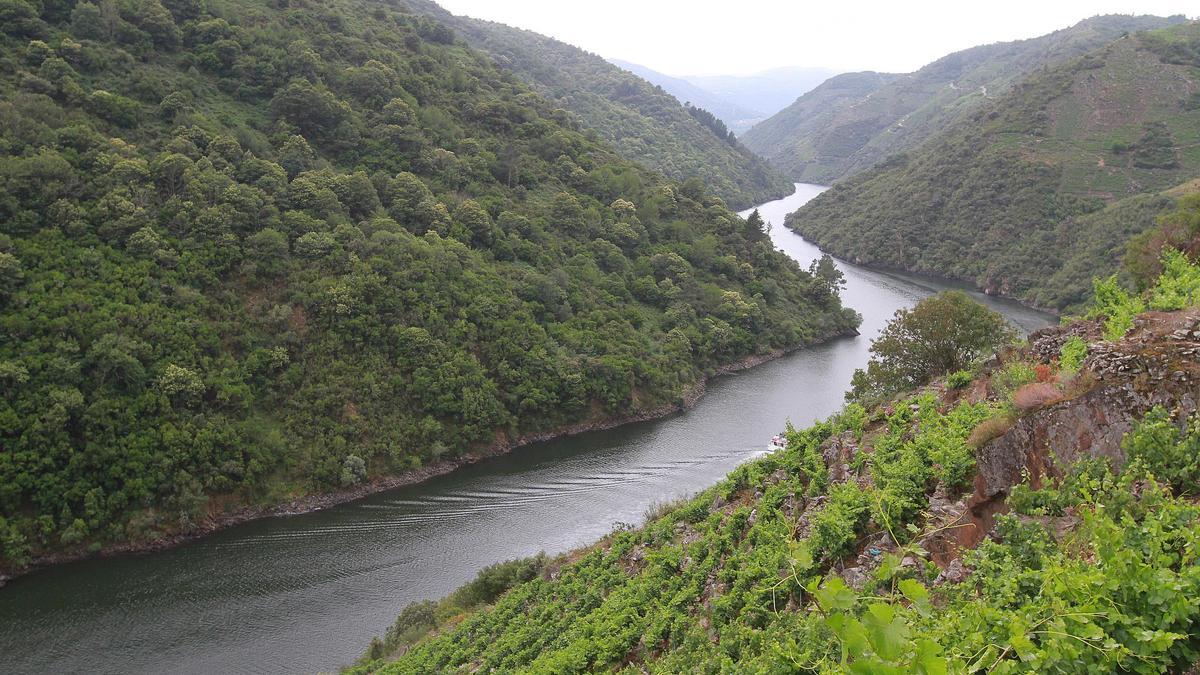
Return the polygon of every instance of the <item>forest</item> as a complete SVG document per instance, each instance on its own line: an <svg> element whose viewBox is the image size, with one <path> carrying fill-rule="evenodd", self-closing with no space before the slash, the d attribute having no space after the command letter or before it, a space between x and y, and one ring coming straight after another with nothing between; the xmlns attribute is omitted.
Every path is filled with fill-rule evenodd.
<svg viewBox="0 0 1200 675"><path fill-rule="evenodd" d="M861 263L949 277L1043 308L1075 311L1087 305L1093 277L1119 272L1127 240L1155 227L1157 219L1195 187L1193 181L1200 169L1200 108L1190 102L1200 82L1194 54L1200 41L1200 28L1193 22L1121 38L1081 57L1043 68L915 149L895 155L843 181L789 217L788 225L832 253Z"/></svg>
<svg viewBox="0 0 1200 675"><path fill-rule="evenodd" d="M662 89L594 54L545 36L493 22L454 16L428 0L410 0L413 9L456 28L470 45L493 56L499 66L512 71L544 97L579 117L583 124L625 157L680 181L695 177L701 179L709 190L736 210L785 196L794 189L791 180L760 157L742 146L710 111L683 104Z"/></svg>
<svg viewBox="0 0 1200 675"><path fill-rule="evenodd" d="M394 1L0 0L0 540L4 568L13 569L46 552L100 550L107 544L184 533L245 506L274 504L307 493L339 489L455 457L525 433L677 403L711 368L750 356L809 344L854 330L859 317L841 306L834 281L804 270L772 247L758 219L741 220L698 178L675 182L626 159L578 121L461 41L453 30Z"/></svg>

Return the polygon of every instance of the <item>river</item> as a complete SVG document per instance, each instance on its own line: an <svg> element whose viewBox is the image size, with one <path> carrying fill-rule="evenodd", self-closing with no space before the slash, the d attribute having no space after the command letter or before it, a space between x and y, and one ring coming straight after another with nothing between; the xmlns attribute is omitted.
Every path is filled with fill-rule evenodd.
<svg viewBox="0 0 1200 675"><path fill-rule="evenodd" d="M944 283L873 271L839 262L846 276L845 303L863 314L862 334L797 352L747 371L715 379L694 409L660 420L528 446L418 485L401 488L316 513L250 522L166 552L72 563L35 573L0 588L0 658L6 672L111 673L311 672L335 669L356 659L409 601L443 597L490 563L543 551L554 554L594 541L620 522L639 523L650 504L699 491L763 448L788 419L800 426L837 411L854 369L866 364L869 343L895 311L948 286ZM819 186L799 184L794 195L758 207L777 246L805 265L820 255L816 247L782 227L784 216L822 191ZM977 297L1027 331L1049 323L1054 317L976 293Z"/></svg>

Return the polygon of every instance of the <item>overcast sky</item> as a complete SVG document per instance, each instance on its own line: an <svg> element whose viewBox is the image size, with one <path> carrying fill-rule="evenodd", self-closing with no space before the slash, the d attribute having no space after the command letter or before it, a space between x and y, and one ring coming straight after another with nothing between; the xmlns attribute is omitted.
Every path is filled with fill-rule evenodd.
<svg viewBox="0 0 1200 675"><path fill-rule="evenodd" d="M672 75L748 74L779 66L821 66L841 71L862 70L909 72L950 52L981 44L1032 37L1063 28L1095 14L1184 14L1195 17L1200 10L1197 0L893 0L885 2L854 0L736 0L437 0L451 12L497 21L542 33L607 57L629 60Z"/></svg>

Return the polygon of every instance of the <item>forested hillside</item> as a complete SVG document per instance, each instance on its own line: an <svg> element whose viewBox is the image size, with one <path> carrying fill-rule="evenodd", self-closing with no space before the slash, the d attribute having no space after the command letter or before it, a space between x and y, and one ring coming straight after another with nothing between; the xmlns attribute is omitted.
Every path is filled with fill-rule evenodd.
<svg viewBox="0 0 1200 675"><path fill-rule="evenodd" d="M1069 28L1033 39L981 46L950 54L910 74L857 73L835 77L798 99L793 105L752 128L741 139L745 145L767 159L797 181L829 184L869 168L887 157L912 148L1000 96L1024 76L1044 66L1079 56L1129 32L1153 29L1184 21L1184 17L1163 17L1097 16Z"/></svg>
<svg viewBox="0 0 1200 675"><path fill-rule="evenodd" d="M1115 272L1129 236L1150 229L1158 214L1173 203L1172 189L1200 175L1200 24L1190 23L1119 39L1090 54L1035 73L911 153L897 155L870 170L839 183L790 217L788 225L835 254L865 263L951 277L1044 307L1075 308L1088 298L1092 276Z"/></svg>
<svg viewBox="0 0 1200 675"><path fill-rule="evenodd" d="M1166 271L1140 297L1110 289L1084 320L1035 332L1025 346L1002 346L995 324L1004 320L959 293L947 293L902 311L874 344L870 372L892 387L852 402L840 414L805 429L787 428L787 448L740 467L712 489L649 513L642 528L619 527L596 544L550 559L543 556L497 564L442 601L411 604L351 672L704 673L1180 673L1195 669L1200 651L1200 530L1197 393L1200 389L1200 268L1176 247L1158 247ZM1180 220L1195 219L1200 202L1193 201ZM1192 228L1180 243L1194 248L1198 230Z"/></svg>
<svg viewBox="0 0 1200 675"><path fill-rule="evenodd" d="M712 367L852 330L857 317L841 307L832 280L814 277L773 248L757 222L741 221L698 181L667 182L577 129L573 118L460 42L451 29L390 1L0 0L0 540L3 570L47 551L97 549L106 544L193 530L245 505L273 504L296 495L351 486L568 422L614 417L677 401Z"/></svg>
<svg viewBox="0 0 1200 675"><path fill-rule="evenodd" d="M639 64L619 59L610 59L612 63L661 88L681 103L690 104L708 110L725 122L735 132L744 131L756 121L765 118L767 114L737 99L722 97L686 79L668 75Z"/></svg>
<svg viewBox="0 0 1200 675"><path fill-rule="evenodd" d="M625 157L680 181L695 177L701 179L710 191L736 210L791 194L793 182L737 141L723 122L700 109L698 118L670 94L598 56L559 41L531 32L493 22L453 16L427 0L411 0L412 7L454 28L472 46L492 55L501 67L510 70L554 104L574 114ZM705 107L701 101L693 100L692 105Z"/></svg>

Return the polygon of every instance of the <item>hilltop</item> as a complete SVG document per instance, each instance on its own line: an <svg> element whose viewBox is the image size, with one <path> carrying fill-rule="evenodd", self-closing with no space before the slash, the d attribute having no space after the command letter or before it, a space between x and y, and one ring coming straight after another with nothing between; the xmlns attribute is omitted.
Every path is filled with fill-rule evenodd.
<svg viewBox="0 0 1200 675"><path fill-rule="evenodd" d="M1152 227L1158 215L1173 204L1176 188L1200 175L1200 72L1196 55L1200 42L1200 25L1191 23L1120 38L1085 56L1039 70L911 152L901 154L841 182L788 218L788 225L836 255L860 262L956 278L1038 306L1061 309L1081 306L1088 297L1092 277L1116 272L1127 238Z"/></svg>
<svg viewBox="0 0 1200 675"><path fill-rule="evenodd" d="M890 156L913 148L1007 92L1021 78L1047 65L1081 56L1127 33L1158 28L1184 21L1184 17L1114 16L1088 18L1072 27L1032 39L980 46L948 55L910 74L856 73L835 77L801 97L795 103L741 135L742 142L797 181L830 184L870 168Z"/></svg>
<svg viewBox="0 0 1200 675"><path fill-rule="evenodd" d="M743 221L696 179L678 184L621 157L610 145L580 130L574 118L461 41L450 27L396 4L348 0L317 3L227 2L47 3L6 0L0 7L0 498L0 573L28 563L177 540L312 495L360 494L403 477L416 478L538 437L667 412L686 403L708 373L853 330L858 318L840 305L835 286L774 250L759 223Z"/></svg>
<svg viewBox="0 0 1200 675"><path fill-rule="evenodd" d="M679 181L696 177L735 210L785 196L793 190L792 182L761 158L746 149L733 136L708 99L689 98L692 106L688 108L657 86L600 57L543 35L493 22L452 15L430 1L410 0L411 8L453 28L469 45L492 56L500 67L514 73L545 99L577 116L579 121L624 157Z"/></svg>

